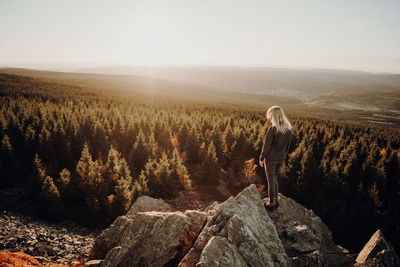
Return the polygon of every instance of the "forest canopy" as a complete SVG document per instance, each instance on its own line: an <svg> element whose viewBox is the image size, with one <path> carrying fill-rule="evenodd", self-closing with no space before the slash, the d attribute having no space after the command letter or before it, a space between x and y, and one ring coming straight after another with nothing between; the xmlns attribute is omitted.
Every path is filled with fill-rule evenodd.
<svg viewBox="0 0 400 267"><path fill-rule="evenodd" d="M50 220L59 220L67 217L78 218L85 224L106 225L118 216L125 213L136 198L141 195L173 199L183 192L192 190L194 181L210 185L218 185L222 180L234 188L264 179L263 170L255 165L254 159L259 155L266 129L269 125L264 114L266 110L251 106L178 99L133 93L120 94L117 90L109 90L102 87L89 87L75 83L66 83L61 80L0 73L0 188L13 187L23 187L29 198L41 205L41 216ZM314 211L332 230L337 241L351 250L359 250L377 228L381 228L398 250L400 246L400 130L358 123L340 122L296 115L296 111L288 109L287 114L293 126L293 136L288 156L279 174L280 191Z"/></svg>

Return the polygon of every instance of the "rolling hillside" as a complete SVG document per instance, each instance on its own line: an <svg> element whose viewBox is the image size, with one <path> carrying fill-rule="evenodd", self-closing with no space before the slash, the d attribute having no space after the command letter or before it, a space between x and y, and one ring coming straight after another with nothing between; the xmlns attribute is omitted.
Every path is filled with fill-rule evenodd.
<svg viewBox="0 0 400 267"><path fill-rule="evenodd" d="M217 67L191 68L158 68L151 70L126 67L128 68L101 68L81 70L87 72L110 73L108 74L51 72L22 69L0 69L0 73L22 75L69 85L97 88L111 89L118 93L125 92L135 92L149 97L160 96L170 97L171 101L178 99L189 99L196 101L212 102L229 105L250 106L264 109L272 105L280 105L286 109L288 113L337 120L345 120L396 127L400 127L400 75L379 74L373 74L361 72L316 70L254 69Z"/></svg>
<svg viewBox="0 0 400 267"><path fill-rule="evenodd" d="M166 79L168 80L221 89L227 91L231 91L262 94L289 95L293 96L302 100L329 93L336 92L372 92L385 91L393 89L400 90L400 75L396 74L376 74L365 72L355 71L313 69L308 70L273 68L249 67L234 67L194 66L190 67L186 66L176 67L101 67L89 69L81 69L77 72L105 74L141 75L149 77Z"/></svg>

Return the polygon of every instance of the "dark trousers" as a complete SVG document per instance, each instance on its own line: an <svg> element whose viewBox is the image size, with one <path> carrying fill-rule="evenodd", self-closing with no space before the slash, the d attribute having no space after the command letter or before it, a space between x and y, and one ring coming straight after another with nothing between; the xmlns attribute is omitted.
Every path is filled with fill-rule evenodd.
<svg viewBox="0 0 400 267"><path fill-rule="evenodd" d="M283 163L283 161L273 161L264 159L264 167L266 175L268 188L268 193L271 204L272 203L277 201L279 190L279 186L278 184L276 175L279 171L279 170Z"/></svg>

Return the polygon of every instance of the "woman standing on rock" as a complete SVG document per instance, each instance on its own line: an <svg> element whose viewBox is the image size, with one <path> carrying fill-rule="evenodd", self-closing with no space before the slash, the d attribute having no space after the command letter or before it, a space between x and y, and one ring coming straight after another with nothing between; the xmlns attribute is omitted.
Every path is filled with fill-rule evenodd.
<svg viewBox="0 0 400 267"><path fill-rule="evenodd" d="M271 106L267 112L267 118L271 121L272 125L267 130L259 160L260 167L264 167L266 175L268 188L268 200L265 206L268 210L274 210L279 206L278 201L278 196L279 188L276 175L285 159L291 142L291 134L292 126L286 117L281 107L277 106Z"/></svg>

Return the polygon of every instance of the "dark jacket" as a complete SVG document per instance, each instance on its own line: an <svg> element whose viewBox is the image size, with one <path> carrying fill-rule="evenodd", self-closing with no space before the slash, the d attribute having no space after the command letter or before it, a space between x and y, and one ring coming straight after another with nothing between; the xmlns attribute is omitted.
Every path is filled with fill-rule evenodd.
<svg viewBox="0 0 400 267"><path fill-rule="evenodd" d="M291 141L291 131L288 130L284 133L278 132L276 126L270 126L267 130L262 149L259 159L261 161L265 159L270 160L285 160L286 156L288 152Z"/></svg>

